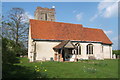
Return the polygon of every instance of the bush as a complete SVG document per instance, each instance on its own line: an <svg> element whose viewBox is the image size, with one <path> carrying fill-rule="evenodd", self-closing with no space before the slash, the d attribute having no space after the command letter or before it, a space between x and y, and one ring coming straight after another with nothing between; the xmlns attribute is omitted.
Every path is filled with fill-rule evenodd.
<svg viewBox="0 0 120 80"><path fill-rule="evenodd" d="M120 50L113 50L113 54L120 55Z"/></svg>
<svg viewBox="0 0 120 80"><path fill-rule="evenodd" d="M16 57L16 54L19 53L20 53L21 49L19 45L15 45L17 44L13 41L6 38L2 38L2 56L3 64L13 64L19 61Z"/></svg>
<svg viewBox="0 0 120 80"><path fill-rule="evenodd" d="M119 54L120 57L120 50L113 50L113 54L117 55L116 56L116 58Z"/></svg>

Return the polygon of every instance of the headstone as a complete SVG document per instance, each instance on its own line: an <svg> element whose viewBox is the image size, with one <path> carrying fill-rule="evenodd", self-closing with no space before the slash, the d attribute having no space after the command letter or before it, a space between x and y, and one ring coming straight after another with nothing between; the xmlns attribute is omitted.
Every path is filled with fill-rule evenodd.
<svg viewBox="0 0 120 80"><path fill-rule="evenodd" d="M116 55L114 53L113 55L113 59L116 59Z"/></svg>
<svg viewBox="0 0 120 80"><path fill-rule="evenodd" d="M119 59L119 55L117 55L117 59Z"/></svg>
<svg viewBox="0 0 120 80"><path fill-rule="evenodd" d="M88 59L92 60L97 59L93 56L89 56Z"/></svg>
<svg viewBox="0 0 120 80"><path fill-rule="evenodd" d="M43 56L42 61L46 61L46 58L44 57Z"/></svg>

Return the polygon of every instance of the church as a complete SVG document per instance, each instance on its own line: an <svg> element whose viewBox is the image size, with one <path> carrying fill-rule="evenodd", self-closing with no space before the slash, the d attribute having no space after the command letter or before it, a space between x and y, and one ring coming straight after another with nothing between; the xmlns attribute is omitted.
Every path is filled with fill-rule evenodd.
<svg viewBox="0 0 120 80"><path fill-rule="evenodd" d="M102 59L112 59L112 43L105 33L104 33L102 29L89 28L85 27L84 28L82 24L76 24L59 22L55 22L55 8L47 8L37 7L35 12L34 15L35 19L30 19L30 23L28 41L28 57L30 61L30 62L39 61L62 61L60 62L67 61L74 61L86 59L97 59L95 60Z"/></svg>

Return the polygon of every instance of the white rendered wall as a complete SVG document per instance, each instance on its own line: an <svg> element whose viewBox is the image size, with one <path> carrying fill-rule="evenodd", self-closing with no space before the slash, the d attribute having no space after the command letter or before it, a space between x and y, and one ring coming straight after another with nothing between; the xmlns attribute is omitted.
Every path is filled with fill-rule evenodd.
<svg viewBox="0 0 120 80"><path fill-rule="evenodd" d="M112 46L107 45L103 45L103 49L104 59L108 59L112 58Z"/></svg>
<svg viewBox="0 0 120 80"><path fill-rule="evenodd" d="M50 60L51 57L55 58L54 57L55 51L53 50L53 46L54 47L60 43L61 42L56 42L42 41L37 41L36 44L36 60L43 60L41 59L46 58L46 60Z"/></svg>
<svg viewBox="0 0 120 80"><path fill-rule="evenodd" d="M100 59L109 58L110 60L111 56L110 55L112 54L112 50L110 49L112 49L112 47L108 45L104 45L103 48L104 48L102 53L102 44L98 43L80 43L81 47L81 55L77 55L78 59L88 59L88 56L93 56L97 59ZM36 46L37 50L36 48L37 55L36 60L42 60L43 56L44 58L45 56L46 60L50 60L51 57L55 58L54 57L54 53L55 53L53 49L53 47L59 44L61 42L55 42L41 41L37 41L39 42L35 42L38 44ZM89 44L93 44L93 54L87 54L86 52L86 48L88 47L85 47ZM111 50L111 52L109 51ZM75 45L75 42L74 43Z"/></svg>
<svg viewBox="0 0 120 80"><path fill-rule="evenodd" d="M88 59L88 56L93 56L97 59L110 59L112 56L111 57L112 53L112 46L107 45L103 45L99 43L80 43L81 47L81 55L77 55L77 58L80 59ZM54 47L60 43L60 42L45 41L35 41L36 45L36 51L35 49L36 53L36 59L34 60L43 60L41 59L46 58L46 60L50 60L51 57L55 58L54 57L55 50L54 52L53 47ZM34 59L29 57L31 56L33 56L35 55L30 53L30 51L33 49L30 45L32 44L32 40L29 40L29 43L28 48L29 46L28 51L28 57L32 62L33 60ZM87 47L85 47L89 44L93 44L93 54L87 54L86 49L87 51ZM73 42L74 45L76 42ZM103 52L102 49L102 45L103 47Z"/></svg>
<svg viewBox="0 0 120 80"><path fill-rule="evenodd" d="M95 56L96 59L103 59L103 53L101 51L102 45L99 43L80 43L81 49L81 55L76 56L80 59L88 59L88 56ZM87 54L87 45L89 44L93 44L93 54ZM74 44L75 44L75 43L74 42Z"/></svg>

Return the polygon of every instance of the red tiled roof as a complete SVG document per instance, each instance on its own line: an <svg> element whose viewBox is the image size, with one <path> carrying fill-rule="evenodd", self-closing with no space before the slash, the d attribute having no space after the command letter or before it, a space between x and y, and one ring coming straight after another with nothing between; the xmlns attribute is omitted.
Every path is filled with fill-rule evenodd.
<svg viewBox="0 0 120 80"><path fill-rule="evenodd" d="M63 41L59 44L52 48L55 49L60 49L64 47L70 40L65 40ZM73 46L68 48L73 48L75 46L71 43Z"/></svg>
<svg viewBox="0 0 120 80"><path fill-rule="evenodd" d="M53 48L53 49L57 49L62 48L69 42L69 40L65 40L63 41L59 44L54 47Z"/></svg>
<svg viewBox="0 0 120 80"><path fill-rule="evenodd" d="M56 40L67 40L82 41L87 41L100 42L108 44L112 44L112 43L103 31L104 30L91 28L82 27L82 25L81 24L77 24L65 23L59 22L45 21L30 19L31 33L31 37L34 39L41 39Z"/></svg>

